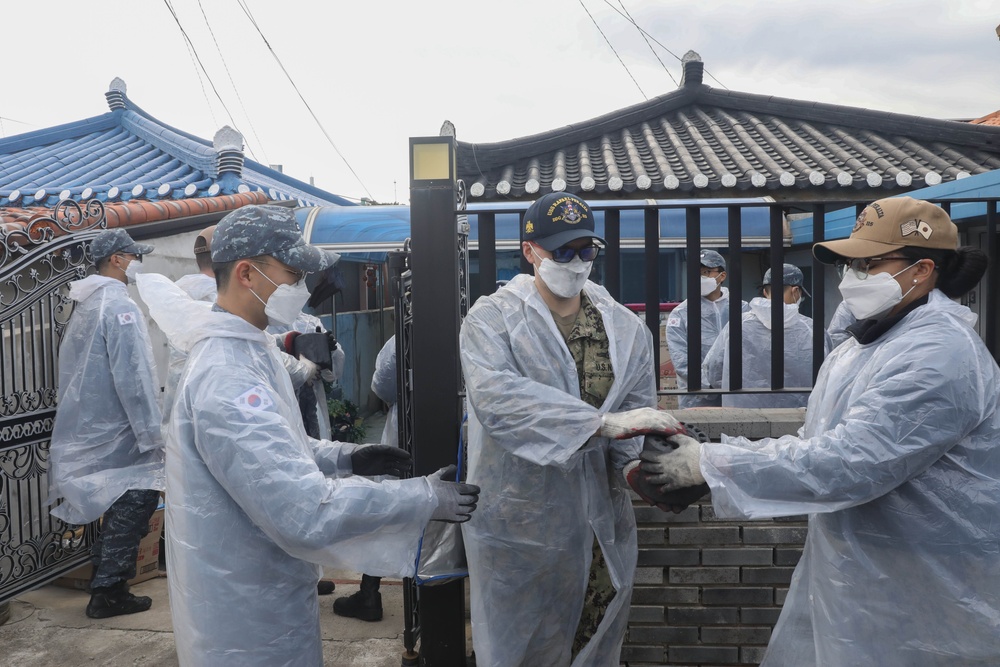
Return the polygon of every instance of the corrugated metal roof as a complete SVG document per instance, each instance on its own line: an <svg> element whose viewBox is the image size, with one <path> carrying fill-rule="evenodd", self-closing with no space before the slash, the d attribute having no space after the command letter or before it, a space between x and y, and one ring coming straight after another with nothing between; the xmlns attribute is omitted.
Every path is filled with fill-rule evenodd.
<svg viewBox="0 0 1000 667"><path fill-rule="evenodd" d="M864 197L883 197L1000 168L1000 127L926 118L844 106L713 89L702 82L703 63L690 51L684 61L684 77L679 90L598 118L537 135L490 144L458 142L458 176L468 184L471 201L535 198L550 191L568 191L588 197L744 197L757 194L778 198L844 197L846 189L865 191Z"/></svg>
<svg viewBox="0 0 1000 667"><path fill-rule="evenodd" d="M244 158L242 135L228 127L220 130L211 142L166 125L145 112L126 97L124 82L117 78L106 95L111 109L108 113L55 127L0 139L0 207L52 207L61 199L87 200L94 198L107 202L141 199L159 201L262 191L271 200L292 200L303 206L328 205L352 205L356 203Z"/></svg>

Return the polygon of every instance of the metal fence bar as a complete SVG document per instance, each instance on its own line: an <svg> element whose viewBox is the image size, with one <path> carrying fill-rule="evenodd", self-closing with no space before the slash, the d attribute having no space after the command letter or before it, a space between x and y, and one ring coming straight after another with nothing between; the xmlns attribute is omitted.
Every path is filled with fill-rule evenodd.
<svg viewBox="0 0 1000 667"><path fill-rule="evenodd" d="M743 297L742 274L742 208L731 205L728 209L728 232L729 254L727 262L727 277L732 274L737 278L729 283L729 372L729 388L733 390L743 389L742 380L742 309Z"/></svg>
<svg viewBox="0 0 1000 667"><path fill-rule="evenodd" d="M477 216L478 226L479 252L479 277L480 291L482 295L489 295L496 291L497 270L496 265L496 238L495 213L484 213Z"/></svg>
<svg viewBox="0 0 1000 667"><path fill-rule="evenodd" d="M688 391L697 391L702 389L701 365L702 332L701 327L700 263L701 241L700 235L701 211L699 206L687 206L685 210L687 263L686 272L687 276L688 338Z"/></svg>
<svg viewBox="0 0 1000 667"><path fill-rule="evenodd" d="M825 277L825 265L812 255L812 313L813 317L812 356L813 365L812 378L814 383L825 357L825 342L826 338L825 323ZM813 243L825 241L825 207L822 203L813 205Z"/></svg>
<svg viewBox="0 0 1000 667"><path fill-rule="evenodd" d="M620 210L606 210L604 214L604 236L607 246L605 253L605 273L604 286L616 301L621 301L621 276L620 253Z"/></svg>
<svg viewBox="0 0 1000 667"><path fill-rule="evenodd" d="M652 334L654 343L653 347L654 365L656 372L656 377L659 378L660 357L659 359L660 339L659 312L659 210L654 207L644 209L645 244L644 248L645 266L645 320Z"/></svg>
<svg viewBox="0 0 1000 667"><path fill-rule="evenodd" d="M769 208L770 214L770 244L771 278L770 292L772 301L771 316L771 389L784 389L784 335L783 292L784 288L783 273L783 213L780 205L773 205Z"/></svg>

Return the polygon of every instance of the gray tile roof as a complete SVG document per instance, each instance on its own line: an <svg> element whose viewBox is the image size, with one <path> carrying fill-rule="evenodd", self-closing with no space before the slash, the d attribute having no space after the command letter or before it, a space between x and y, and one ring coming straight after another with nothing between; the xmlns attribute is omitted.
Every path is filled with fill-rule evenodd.
<svg viewBox="0 0 1000 667"><path fill-rule="evenodd" d="M458 176L469 186L470 202L537 197L555 189L592 197L596 194L634 198L719 197L773 196L777 199L806 196L825 199L857 197L859 189L879 198L1000 168L1000 127L926 118L851 107L715 89L702 83L703 63L690 51L684 61L684 77L677 91L585 122L531 136L486 145L458 141Z"/></svg>

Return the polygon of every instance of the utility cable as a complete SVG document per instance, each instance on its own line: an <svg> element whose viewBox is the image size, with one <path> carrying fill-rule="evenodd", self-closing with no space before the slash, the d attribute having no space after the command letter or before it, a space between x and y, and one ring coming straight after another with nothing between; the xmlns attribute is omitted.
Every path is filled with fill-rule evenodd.
<svg viewBox="0 0 1000 667"><path fill-rule="evenodd" d="M615 48L608 39L601 28L588 9L582 0L578 0L580 4L601 35L620 63L626 71L644 98L648 101L648 97L644 92L629 69L620 56Z"/></svg>
<svg viewBox="0 0 1000 667"><path fill-rule="evenodd" d="M649 37L655 43L680 62L683 62L682 58L676 54L664 45L651 34L638 25L631 17L624 14L608 0L603 0L609 7L632 24L643 34ZM719 84L723 89L730 90L727 87L705 68L704 72Z"/></svg>
<svg viewBox="0 0 1000 667"><path fill-rule="evenodd" d="M637 29L647 45L675 86L679 86L677 81L663 62L654 48L643 30L639 29L631 15L625 7L623 0L619 0L619 4L629 20Z"/></svg>
<svg viewBox="0 0 1000 667"><path fill-rule="evenodd" d="M165 4L173 17L179 28L194 57L204 73L213 91L225 110L233 127L238 129L238 126L226 104L217 89L195 48L192 41L183 27L174 9L171 4L170 0L164 0ZM213 113L213 121L215 121Z"/></svg>
<svg viewBox="0 0 1000 667"><path fill-rule="evenodd" d="M229 80L253 134L265 160L264 164L269 163L263 143L258 135L229 69L219 44L203 7L202 0L198 0L198 5L206 25L212 38ZM248 144L247 147L252 156L255 161L260 162L257 158Z"/></svg>
<svg viewBox="0 0 1000 667"><path fill-rule="evenodd" d="M296 84L268 41L251 13L244 0L236 0L258 33L273 57L285 75L289 82L328 141L338 155L364 190L370 199L375 200L365 184L335 143L316 114L308 103Z"/></svg>

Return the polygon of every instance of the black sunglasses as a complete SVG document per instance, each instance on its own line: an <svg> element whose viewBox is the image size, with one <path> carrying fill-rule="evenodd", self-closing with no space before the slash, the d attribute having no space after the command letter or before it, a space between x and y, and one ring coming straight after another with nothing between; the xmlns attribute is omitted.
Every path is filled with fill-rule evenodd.
<svg viewBox="0 0 1000 667"><path fill-rule="evenodd" d="M601 246L594 244L590 244L577 249L567 246L562 246L551 251L553 261L557 263L569 263L574 257L578 255L582 261L589 262L594 261L600 253Z"/></svg>

